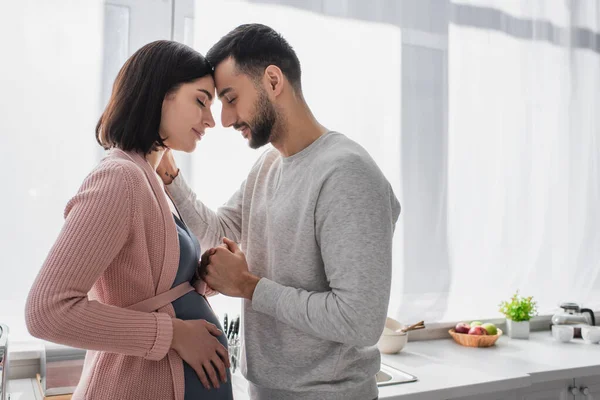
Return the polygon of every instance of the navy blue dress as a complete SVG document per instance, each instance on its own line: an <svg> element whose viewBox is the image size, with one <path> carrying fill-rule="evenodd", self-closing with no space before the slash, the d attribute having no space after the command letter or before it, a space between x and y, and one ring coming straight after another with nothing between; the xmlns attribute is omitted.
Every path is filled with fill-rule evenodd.
<svg viewBox="0 0 600 400"><path fill-rule="evenodd" d="M195 280L195 273L201 254L200 246L196 237L178 217L174 215L178 233L180 248L180 257L179 266L173 286L174 287L186 281L193 284ZM233 400L230 372L227 368L227 383L220 383L220 389L213 388L209 389L204 388L195 371L190 365L183 361L184 365L185 389L185 400ZM205 297L193 291L183 296L172 303L177 318L184 320L203 319L215 325L220 329L223 329ZM227 349L227 340L224 334L217 338Z"/></svg>

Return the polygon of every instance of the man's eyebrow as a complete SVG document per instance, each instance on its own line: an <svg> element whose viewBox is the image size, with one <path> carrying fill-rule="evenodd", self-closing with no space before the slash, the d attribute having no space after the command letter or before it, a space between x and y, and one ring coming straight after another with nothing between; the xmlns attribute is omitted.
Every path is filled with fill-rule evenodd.
<svg viewBox="0 0 600 400"><path fill-rule="evenodd" d="M219 99L220 98L221 98L228 93L233 90L231 87L228 87L224 89L218 94Z"/></svg>

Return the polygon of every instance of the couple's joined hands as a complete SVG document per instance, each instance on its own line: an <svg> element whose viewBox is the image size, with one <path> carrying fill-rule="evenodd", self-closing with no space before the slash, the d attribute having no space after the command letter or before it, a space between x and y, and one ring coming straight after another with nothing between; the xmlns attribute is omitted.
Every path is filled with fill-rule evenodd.
<svg viewBox="0 0 600 400"><path fill-rule="evenodd" d="M236 243L227 238L223 238L223 244L217 247L212 248L205 252L202 258L206 258L207 263L203 266L202 259L200 263L201 276L207 284L206 296L211 296L220 293L229 296L251 299L255 288L259 278L249 273L248 266L244 254L239 248ZM156 170L165 185L170 185L179 172L171 150L167 148L164 153Z"/></svg>
<svg viewBox="0 0 600 400"><path fill-rule="evenodd" d="M210 249L203 254L200 264L200 275L204 280L210 289L231 297L245 298L251 300L255 288L259 280L257 276L253 275L249 272L248 265L244 254L236 243L227 238L223 238L223 244Z"/></svg>
<svg viewBox="0 0 600 400"><path fill-rule="evenodd" d="M223 244L205 251L199 263L198 272L199 279L203 279L207 285L205 296L212 296L219 293L232 297L251 298L245 295L248 290L247 286L254 276L249 273L244 253L239 248L236 243L227 238L223 238Z"/></svg>

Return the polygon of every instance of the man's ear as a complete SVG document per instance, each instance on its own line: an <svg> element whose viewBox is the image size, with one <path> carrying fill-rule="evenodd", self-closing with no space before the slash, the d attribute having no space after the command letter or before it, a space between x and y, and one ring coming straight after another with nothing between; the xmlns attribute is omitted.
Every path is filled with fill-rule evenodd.
<svg viewBox="0 0 600 400"><path fill-rule="evenodd" d="M267 87L267 92L274 96L278 96L282 92L285 78L280 68L274 65L270 65L265 69L265 73L264 75Z"/></svg>

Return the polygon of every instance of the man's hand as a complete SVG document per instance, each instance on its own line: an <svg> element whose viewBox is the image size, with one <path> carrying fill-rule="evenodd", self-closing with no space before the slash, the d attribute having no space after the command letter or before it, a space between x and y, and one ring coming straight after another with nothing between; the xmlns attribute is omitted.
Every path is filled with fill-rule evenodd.
<svg viewBox="0 0 600 400"><path fill-rule="evenodd" d="M260 278L250 273L248 267L244 254L239 248L236 243L224 237L223 241L227 248L220 246L214 249L214 254L211 250L210 262L206 269L205 281L213 289L227 296L245 298L251 300L255 289L260 279Z"/></svg>
<svg viewBox="0 0 600 400"><path fill-rule="evenodd" d="M157 173L160 177L165 185L171 184L173 180L178 174L179 170L174 159L172 151L170 149L166 149L156 170Z"/></svg>

